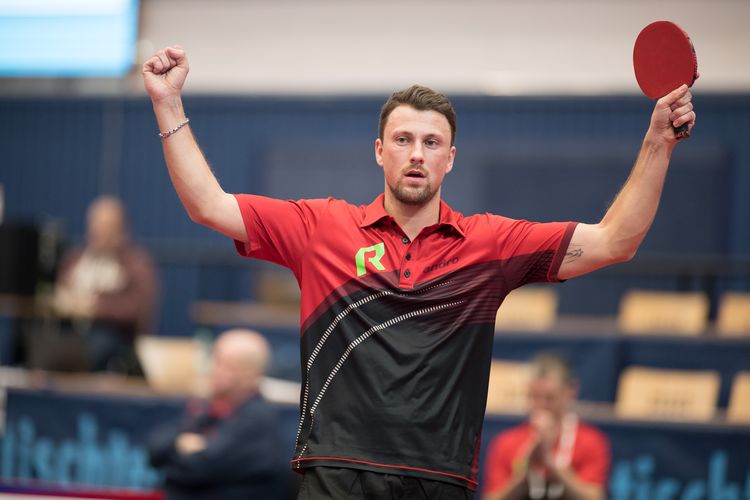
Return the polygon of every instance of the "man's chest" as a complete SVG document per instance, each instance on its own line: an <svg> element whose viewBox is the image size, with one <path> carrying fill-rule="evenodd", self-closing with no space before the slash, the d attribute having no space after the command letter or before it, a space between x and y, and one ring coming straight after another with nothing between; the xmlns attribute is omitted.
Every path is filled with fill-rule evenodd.
<svg viewBox="0 0 750 500"><path fill-rule="evenodd" d="M435 228L424 231L412 240L397 228L387 225L383 227L349 228L331 224L318 231L311 240L304 258L303 278L334 287L354 281L370 282L374 275L382 274L389 276L388 280L398 288L408 290L464 267L492 259L492 245L480 238L466 238L444 228Z"/></svg>

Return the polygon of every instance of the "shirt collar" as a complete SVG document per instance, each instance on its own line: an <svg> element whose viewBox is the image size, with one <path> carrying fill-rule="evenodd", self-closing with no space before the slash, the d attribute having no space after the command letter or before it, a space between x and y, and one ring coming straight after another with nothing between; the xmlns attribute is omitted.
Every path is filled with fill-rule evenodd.
<svg viewBox="0 0 750 500"><path fill-rule="evenodd" d="M384 210L384 194L381 193L374 201L365 207L364 217L360 225L361 228L372 226L386 219L392 220L393 218ZM438 225L442 227L447 227L453 230L462 237L466 236L459 224L459 219L461 218L461 214L452 210L448 204L441 199L440 204L440 216Z"/></svg>

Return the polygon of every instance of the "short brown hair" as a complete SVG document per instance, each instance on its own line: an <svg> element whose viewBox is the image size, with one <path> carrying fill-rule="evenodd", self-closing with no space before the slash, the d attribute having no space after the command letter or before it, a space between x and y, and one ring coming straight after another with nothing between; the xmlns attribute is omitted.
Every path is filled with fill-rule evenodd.
<svg viewBox="0 0 750 500"><path fill-rule="evenodd" d="M380 113L379 130L378 136L382 141L385 126L388 118L392 111L397 107L401 105L407 105L419 111L426 111L430 110L438 112L445 116L449 124L451 132L451 145L455 143L456 127L456 114L450 101L446 96L427 87L419 85L414 85L406 89L399 91L393 93L383 106Z"/></svg>
<svg viewBox="0 0 750 500"><path fill-rule="evenodd" d="M536 355L531 362L531 371L533 379L545 378L554 374L558 375L563 383L570 386L575 386L578 382L572 366L566 358L554 352L543 352Z"/></svg>

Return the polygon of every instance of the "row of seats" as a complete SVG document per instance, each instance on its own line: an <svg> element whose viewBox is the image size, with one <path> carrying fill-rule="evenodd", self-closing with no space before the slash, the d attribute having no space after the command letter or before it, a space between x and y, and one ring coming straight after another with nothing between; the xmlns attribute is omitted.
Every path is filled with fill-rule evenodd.
<svg viewBox="0 0 750 500"><path fill-rule="evenodd" d="M708 421L715 417L721 381L719 373L709 370L673 370L638 367L628 367L620 374L614 410L618 416L626 418L645 418ZM172 394L199 394L205 391L206 351L200 342L191 338L177 338L145 336L138 339L137 350L150 385L158 392ZM526 394L530 373L528 363L498 360L492 360L487 409L491 413L522 413L526 407ZM726 417L728 421L750 423L750 371L738 373L734 378Z"/></svg>
<svg viewBox="0 0 750 500"><path fill-rule="evenodd" d="M625 369L619 377L617 393L614 410L618 417L634 419L652 419L702 421L709 421L717 416L717 404L720 386L720 374L710 370L670 370L632 366ZM493 360L491 370L487 409L488 413L524 413L526 408L526 395L530 374L529 363L498 360ZM734 423L750 423L750 370L736 373L732 386L729 403L726 413L726 421Z"/></svg>
<svg viewBox="0 0 750 500"><path fill-rule="evenodd" d="M136 351L142 365L147 382L151 390L164 395L185 397L190 396L207 396L209 391L210 345L200 339L180 337L149 336L143 335L136 340ZM297 404L299 400L300 383L266 377L262 381L260 390L268 400L280 403Z"/></svg>
<svg viewBox="0 0 750 500"><path fill-rule="evenodd" d="M697 335L707 331L708 326L710 302L708 296L701 292L661 292L641 290L632 290L622 296L617 318L618 329L624 333L633 334L672 334ZM528 287L513 291L506 299L498 313L496 321L496 330L527 330L544 331L553 327L557 319L558 296L554 289L547 287ZM720 299L716 324L716 332L723 336L750 336L750 293L726 292Z"/></svg>

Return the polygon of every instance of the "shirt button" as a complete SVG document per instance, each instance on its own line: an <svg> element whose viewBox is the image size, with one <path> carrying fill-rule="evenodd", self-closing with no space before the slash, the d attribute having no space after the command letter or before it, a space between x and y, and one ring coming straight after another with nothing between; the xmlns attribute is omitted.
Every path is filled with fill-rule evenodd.
<svg viewBox="0 0 750 500"><path fill-rule="evenodd" d="M408 260L406 261L411 260L411 254L409 253L408 252L405 256L405 259Z"/></svg>
<svg viewBox="0 0 750 500"><path fill-rule="evenodd" d="M409 243L409 239L406 237L404 237L403 236L402 241L404 244L408 244Z"/></svg>
<svg viewBox="0 0 750 500"><path fill-rule="evenodd" d="M409 278L411 274L410 272L411 271L407 269L406 271L405 269L404 276L407 278Z"/></svg>

